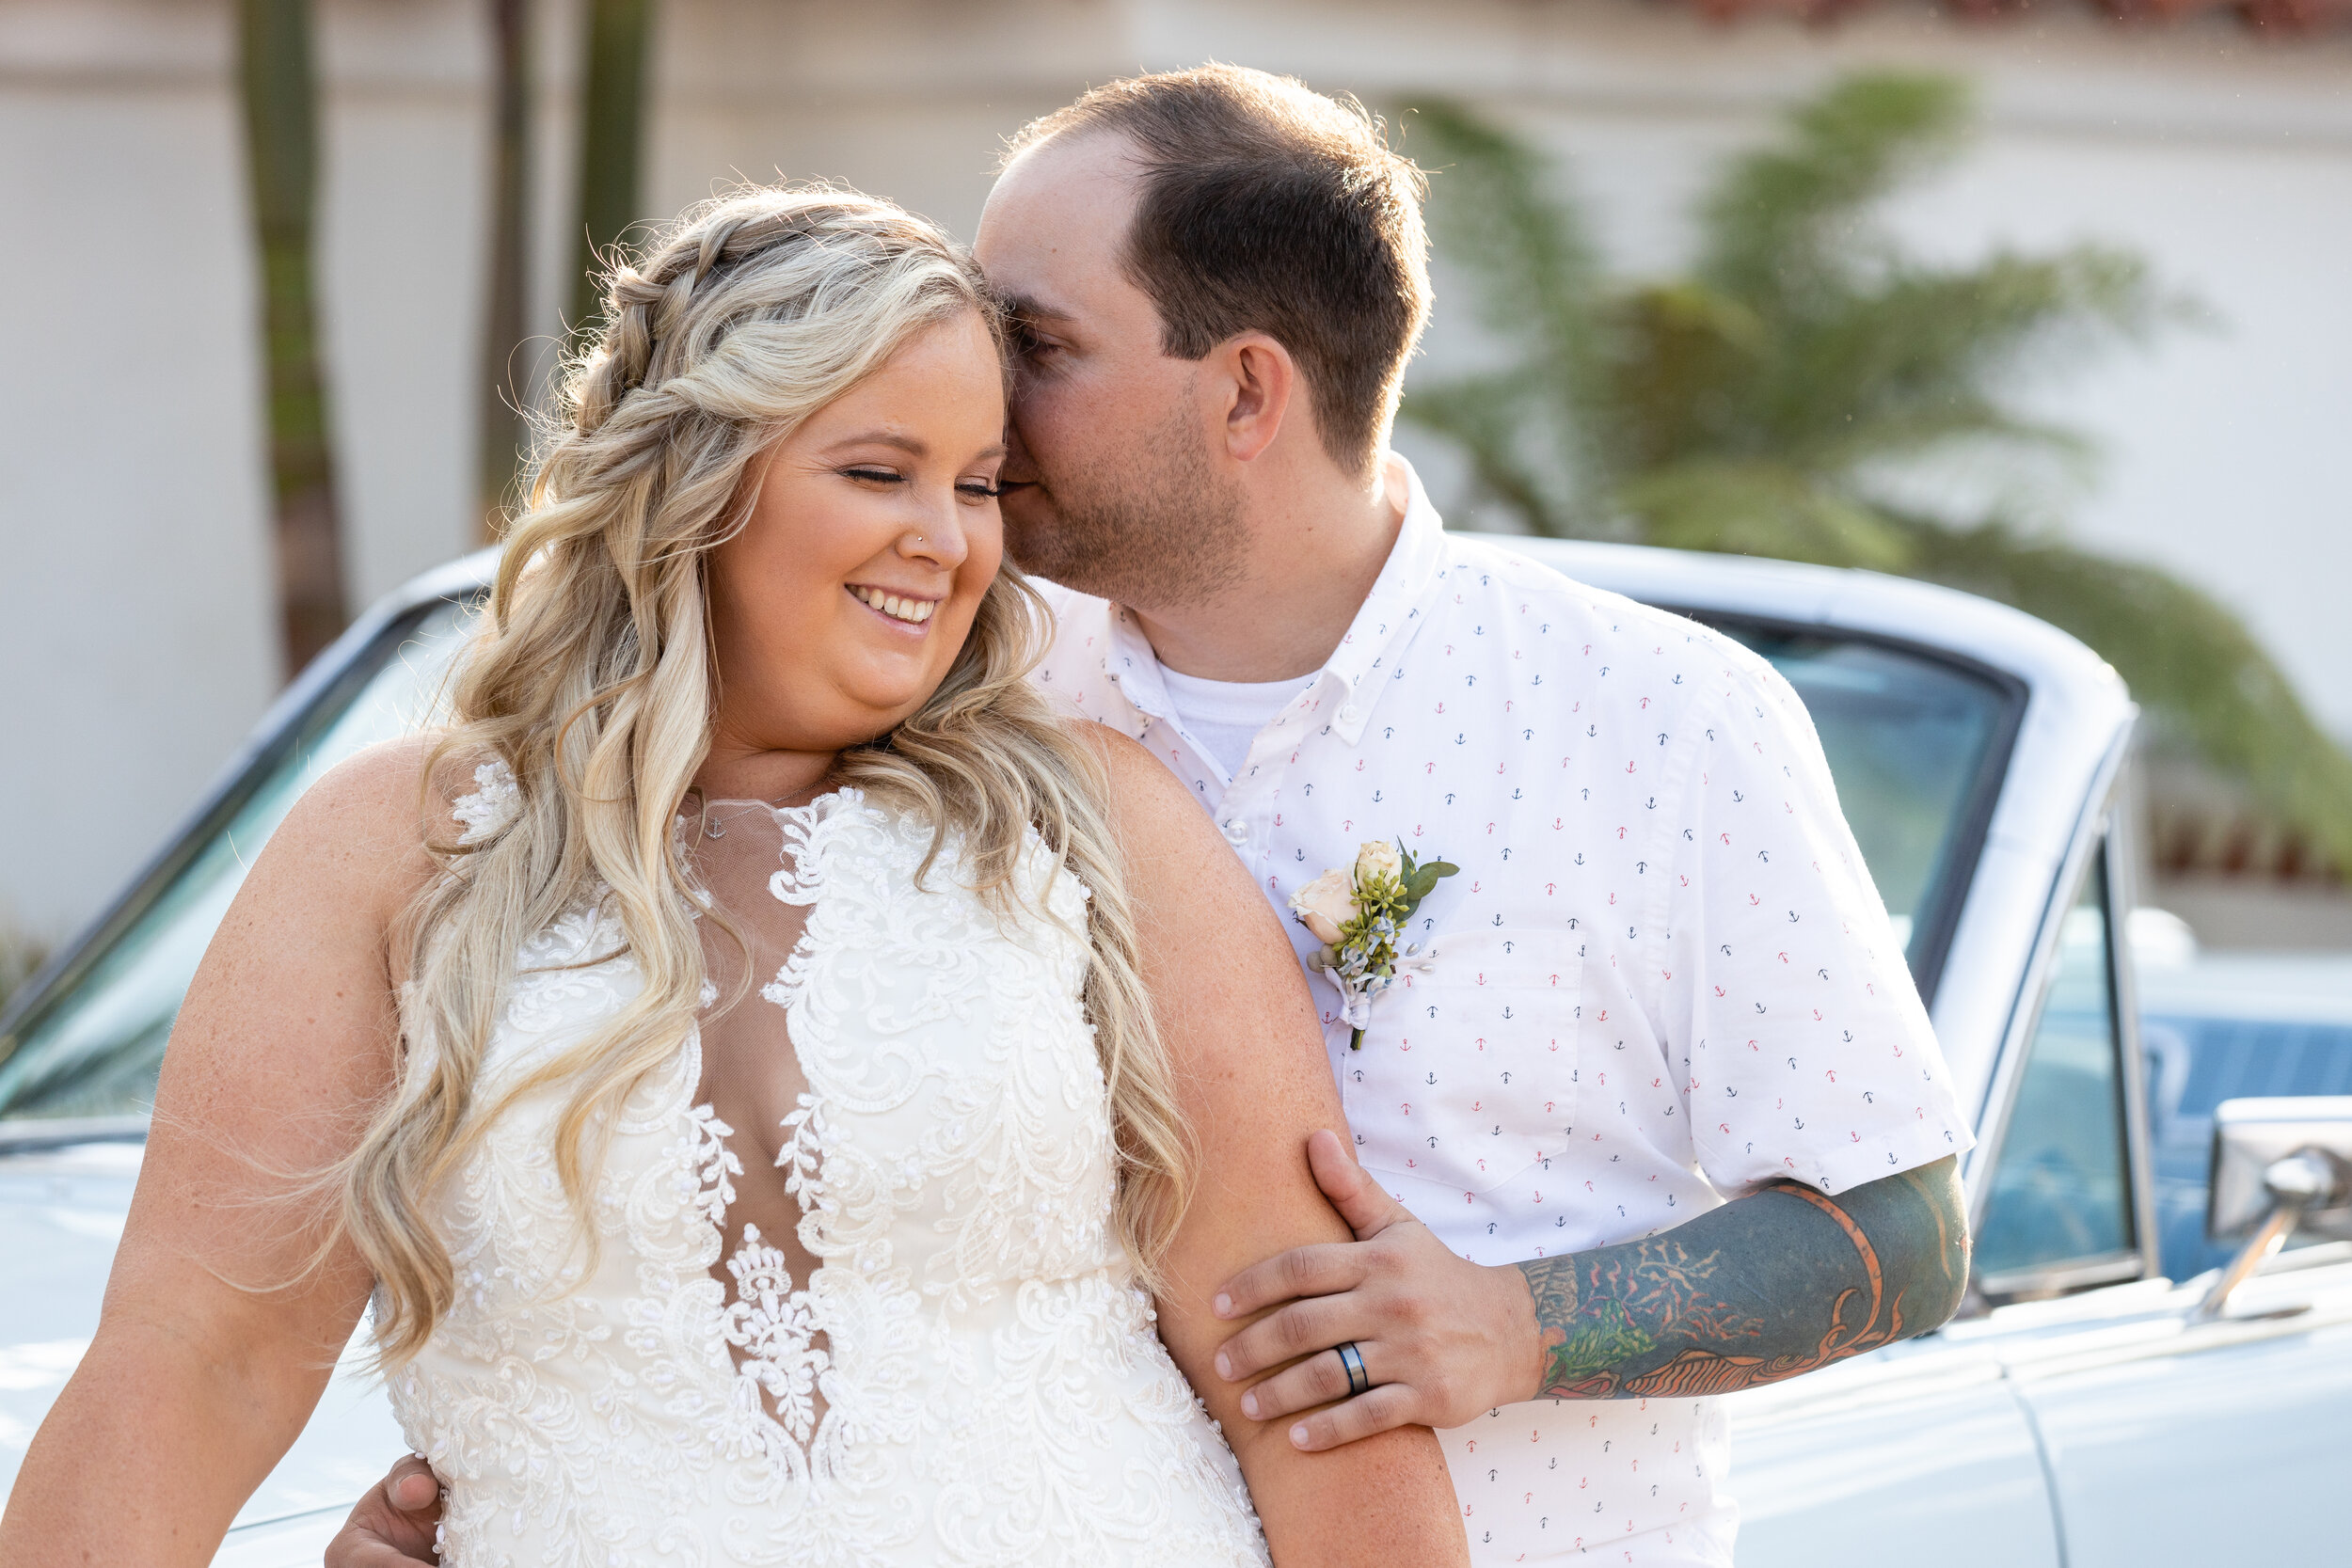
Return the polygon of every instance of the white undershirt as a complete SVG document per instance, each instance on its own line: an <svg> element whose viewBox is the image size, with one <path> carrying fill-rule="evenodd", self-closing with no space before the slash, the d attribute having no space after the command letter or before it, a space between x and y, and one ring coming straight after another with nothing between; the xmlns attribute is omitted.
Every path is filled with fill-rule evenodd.
<svg viewBox="0 0 2352 1568"><path fill-rule="evenodd" d="M1238 683L1211 680L1184 674L1163 665L1160 673L1168 700L1175 710L1180 727L1212 755L1230 778L1240 773L1255 737L1298 695L1317 679L1315 673L1265 683Z"/></svg>

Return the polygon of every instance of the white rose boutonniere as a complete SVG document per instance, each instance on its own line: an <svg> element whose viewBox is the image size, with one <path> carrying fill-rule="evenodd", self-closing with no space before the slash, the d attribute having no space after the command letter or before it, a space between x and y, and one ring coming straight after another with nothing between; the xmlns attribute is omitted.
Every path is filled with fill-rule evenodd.
<svg viewBox="0 0 2352 1568"><path fill-rule="evenodd" d="M1359 911L1349 875L1336 870L1326 872L1295 894L1289 905L1317 940L1328 945L1340 942L1343 930L1357 918Z"/></svg>
<svg viewBox="0 0 2352 1568"><path fill-rule="evenodd" d="M1359 1049L1374 998L1392 984L1399 968L1422 968L1438 955L1400 942L1407 920L1440 879L1456 873L1459 867L1440 860L1422 863L1391 841L1372 841L1361 845L1352 871L1328 870L1295 893L1289 903L1298 919L1324 945L1312 960L1341 993L1351 1030L1350 1049Z"/></svg>

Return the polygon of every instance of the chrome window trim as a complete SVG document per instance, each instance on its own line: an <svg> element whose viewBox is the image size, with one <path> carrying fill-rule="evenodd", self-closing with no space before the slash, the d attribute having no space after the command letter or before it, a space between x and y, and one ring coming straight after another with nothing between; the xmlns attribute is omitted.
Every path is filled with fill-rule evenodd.
<svg viewBox="0 0 2352 1568"><path fill-rule="evenodd" d="M2135 1248L2047 1265L1981 1275L1972 1282L1974 1290L1994 1306L2029 1299L2041 1299L2085 1290L2129 1282L2144 1277L2145 1262L2143 1249Z"/></svg>
<svg viewBox="0 0 2352 1568"><path fill-rule="evenodd" d="M1980 1230L2030 1049L2049 996L2066 916L2079 899L2096 856L2107 881L2103 948L2119 1063L2127 1206L2134 1245L2124 1251L2060 1260L1974 1278L1971 1291L1994 1304L2157 1276L2159 1253L2142 1048L2125 924L2134 892L2122 764L2130 736L2118 736L2117 755L2099 802L2069 853L2066 871L2054 882L2032 967L2021 990L2017 1008L1979 1118L1979 1142L1964 1168L1970 1233Z"/></svg>
<svg viewBox="0 0 2352 1568"><path fill-rule="evenodd" d="M2104 836L2111 910L2107 937L2109 974L2125 1098L2124 1127L2135 1233L2143 1265L2138 1277L2151 1278L2162 1275L2150 1100L2136 968L2130 944L2128 925L2131 911L2138 907L2137 825L2130 793L2120 779Z"/></svg>
<svg viewBox="0 0 2352 1568"><path fill-rule="evenodd" d="M2087 810L2088 829L2079 832L2046 891L2045 904L2037 925L2032 956L2017 988L1992 1073L1976 1110L1977 1143L1963 1160L1971 1235L1980 1230L1991 1190L1991 1174L2006 1136L2029 1051L2054 977L2064 916L2077 896L2098 838L2095 826L2106 817L2106 802L2098 801Z"/></svg>

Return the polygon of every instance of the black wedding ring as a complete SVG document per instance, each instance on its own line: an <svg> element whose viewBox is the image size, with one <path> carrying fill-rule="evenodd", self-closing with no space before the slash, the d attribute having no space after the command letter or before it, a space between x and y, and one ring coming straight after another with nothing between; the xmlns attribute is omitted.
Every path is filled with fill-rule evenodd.
<svg viewBox="0 0 2352 1568"><path fill-rule="evenodd" d="M1350 1397L1364 1394L1372 1386L1356 1342L1348 1341L1335 1347L1348 1379L1348 1390Z"/></svg>

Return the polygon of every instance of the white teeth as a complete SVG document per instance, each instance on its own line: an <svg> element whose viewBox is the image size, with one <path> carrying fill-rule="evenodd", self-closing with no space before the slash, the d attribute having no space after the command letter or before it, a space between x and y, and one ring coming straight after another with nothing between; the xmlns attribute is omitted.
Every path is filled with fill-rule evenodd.
<svg viewBox="0 0 2352 1568"><path fill-rule="evenodd" d="M852 593L863 602L881 612L910 624L920 625L930 620L936 607L932 602L903 597L863 586L851 588Z"/></svg>

